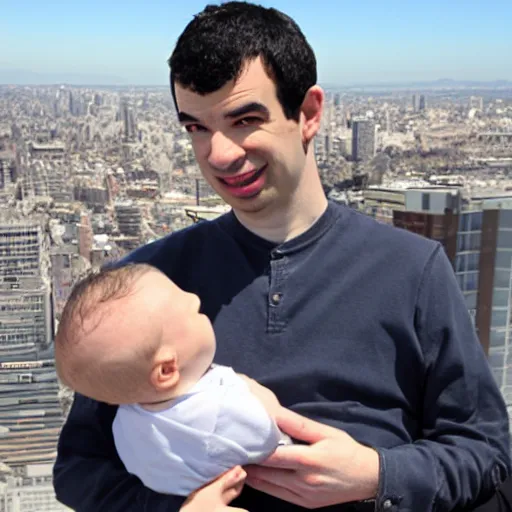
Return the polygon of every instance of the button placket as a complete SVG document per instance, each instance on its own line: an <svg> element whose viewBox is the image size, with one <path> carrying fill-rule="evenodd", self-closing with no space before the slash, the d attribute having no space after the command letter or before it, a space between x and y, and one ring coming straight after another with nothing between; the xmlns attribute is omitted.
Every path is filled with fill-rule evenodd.
<svg viewBox="0 0 512 512"><path fill-rule="evenodd" d="M275 333L281 332L286 325L285 313L282 306L284 291L284 287L286 276L286 266L287 260L283 253L278 250L274 250L271 254L270 265L270 273L269 277L270 281L268 301L268 332Z"/></svg>

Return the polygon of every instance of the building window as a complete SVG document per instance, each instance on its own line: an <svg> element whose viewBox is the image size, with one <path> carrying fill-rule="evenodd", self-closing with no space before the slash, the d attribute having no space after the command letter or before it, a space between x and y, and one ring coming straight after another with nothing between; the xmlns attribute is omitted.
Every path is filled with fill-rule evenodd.
<svg viewBox="0 0 512 512"><path fill-rule="evenodd" d="M429 211L430 209L430 194L428 193L422 193L422 210Z"/></svg>
<svg viewBox="0 0 512 512"><path fill-rule="evenodd" d="M506 332L502 330L496 329L491 329L490 342L491 347L495 348L499 348L504 346L505 344Z"/></svg>
<svg viewBox="0 0 512 512"><path fill-rule="evenodd" d="M470 253L459 253L456 258L455 264L455 268L457 273L474 272L479 270L479 252L472 252Z"/></svg>
<svg viewBox="0 0 512 512"><path fill-rule="evenodd" d="M480 250L481 240L481 233L477 232L476 233L472 233L469 235L469 250Z"/></svg>
<svg viewBox="0 0 512 512"><path fill-rule="evenodd" d="M476 291L478 287L478 272L470 272L472 273L467 273L465 276L465 280L464 287L463 291Z"/></svg>
<svg viewBox="0 0 512 512"><path fill-rule="evenodd" d="M470 310L474 310L476 309L477 297L477 293L475 292L471 292L465 294L466 307Z"/></svg>
<svg viewBox="0 0 512 512"><path fill-rule="evenodd" d="M500 230L498 232L498 239L497 244L498 248L512 248L512 231Z"/></svg>
<svg viewBox="0 0 512 512"><path fill-rule="evenodd" d="M494 348L498 348L504 346L505 343L506 333L504 330L501 330L491 329L490 334L490 345Z"/></svg>
<svg viewBox="0 0 512 512"><path fill-rule="evenodd" d="M504 327L506 326L507 320L507 309L502 309L498 310L494 309L492 311L491 322L491 326L495 328Z"/></svg>
<svg viewBox="0 0 512 512"><path fill-rule="evenodd" d="M457 237L457 250L458 252L462 252L467 250L466 243L466 239L465 235L461 234L460 233Z"/></svg>
<svg viewBox="0 0 512 512"><path fill-rule="evenodd" d="M493 292L493 298L492 307L508 307L509 301L509 293L507 289L503 290L495 289Z"/></svg>
<svg viewBox="0 0 512 512"><path fill-rule="evenodd" d="M479 253L470 253L466 255L467 263L466 271L477 271L479 268Z"/></svg>
<svg viewBox="0 0 512 512"><path fill-rule="evenodd" d="M508 210L504 209L500 211L499 223L500 227L511 228L512 228L512 210Z"/></svg>
<svg viewBox="0 0 512 512"><path fill-rule="evenodd" d="M496 368L501 369L505 366L505 354L503 346L505 339L500 343L498 339L494 337L494 339L499 342L495 345L493 345L493 334L498 332L491 330L491 344L488 356L488 360L491 368L496 369ZM498 333L505 335L504 331L503 333Z"/></svg>
<svg viewBox="0 0 512 512"><path fill-rule="evenodd" d="M483 212L472 212L471 215L471 221L470 230L473 231L481 231L482 227Z"/></svg>
<svg viewBox="0 0 512 512"><path fill-rule="evenodd" d="M495 267L498 268L505 269L509 270L511 268L512 252L510 251L502 250L496 252Z"/></svg>
<svg viewBox="0 0 512 512"><path fill-rule="evenodd" d="M465 270L465 255L461 254L458 254L456 257L455 268L457 273L464 272Z"/></svg>
<svg viewBox="0 0 512 512"><path fill-rule="evenodd" d="M460 215L459 224L459 231L462 232L470 231L470 214L468 213L464 213Z"/></svg>
<svg viewBox="0 0 512 512"><path fill-rule="evenodd" d="M480 250L481 240L481 232L472 232L474 233L458 234L458 252L469 251L476 251Z"/></svg>
<svg viewBox="0 0 512 512"><path fill-rule="evenodd" d="M494 287L497 288L506 288L508 291L510 284L510 271L506 270L495 270L494 277Z"/></svg>

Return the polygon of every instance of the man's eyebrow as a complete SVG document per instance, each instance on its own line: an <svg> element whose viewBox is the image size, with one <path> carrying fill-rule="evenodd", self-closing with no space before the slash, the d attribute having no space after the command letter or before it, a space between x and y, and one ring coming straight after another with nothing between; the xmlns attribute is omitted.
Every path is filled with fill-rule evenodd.
<svg viewBox="0 0 512 512"><path fill-rule="evenodd" d="M263 114L266 118L270 117L270 113L268 108L261 103L257 102L250 102L225 113L224 116L226 118L236 118L244 115L250 113L258 113ZM178 119L180 123L198 123L201 121L199 119L192 115L182 111L178 112Z"/></svg>
<svg viewBox="0 0 512 512"><path fill-rule="evenodd" d="M180 123L191 122L196 123L200 121L195 117L182 111L178 112L178 119Z"/></svg>
<svg viewBox="0 0 512 512"><path fill-rule="evenodd" d="M268 108L264 105L258 102L250 102L234 109L226 113L223 117L230 118L234 118L242 116L249 113L259 113L263 114L267 117L270 117L270 113Z"/></svg>

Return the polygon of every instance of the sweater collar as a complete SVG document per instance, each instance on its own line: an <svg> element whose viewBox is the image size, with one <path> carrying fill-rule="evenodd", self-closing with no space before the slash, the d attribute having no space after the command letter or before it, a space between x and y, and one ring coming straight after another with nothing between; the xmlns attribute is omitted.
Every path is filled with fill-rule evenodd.
<svg viewBox="0 0 512 512"><path fill-rule="evenodd" d="M251 247L260 251L271 252L275 254L287 255L304 249L323 236L332 226L335 222L342 214L343 208L329 200L327 207L323 214L318 218L316 222L300 235L283 243L276 243L265 239L254 233L241 224L232 210L218 219L219 224L221 228L228 232L236 239L243 244Z"/></svg>

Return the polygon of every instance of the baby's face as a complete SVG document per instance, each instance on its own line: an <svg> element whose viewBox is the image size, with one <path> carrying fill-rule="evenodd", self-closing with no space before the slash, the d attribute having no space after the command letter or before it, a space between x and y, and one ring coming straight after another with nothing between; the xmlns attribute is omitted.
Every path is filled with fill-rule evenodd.
<svg viewBox="0 0 512 512"><path fill-rule="evenodd" d="M197 382L211 365L217 345L212 325L208 317L200 312L200 301L197 295L183 291L164 275L156 272L143 275L137 285L137 291L133 298L139 307L139 311L134 312L132 318L136 319L130 332L132 335L139 331L131 343L140 347L146 341L150 344L157 336L161 347L169 346L177 354L177 364L181 379L190 382ZM116 404L125 403L152 403L160 401L162 397L156 388L143 386L131 391L130 395L120 392L114 395L112 385L109 394L103 401ZM150 382L151 365L150 363L140 377L146 383ZM132 351L130 366L136 368L136 351ZM122 337L123 345L127 345L128 333ZM125 385L117 388L124 391L131 386ZM143 322L145 327L141 328Z"/></svg>
<svg viewBox="0 0 512 512"><path fill-rule="evenodd" d="M185 292L164 276L155 276L160 277L161 285L156 288L152 288L158 295L158 302L162 310L162 343L168 343L175 347L178 357L178 364L181 373L196 377L197 381L207 370L212 363L216 347L215 335L210 321L206 315L200 313L200 300L197 295Z"/></svg>

